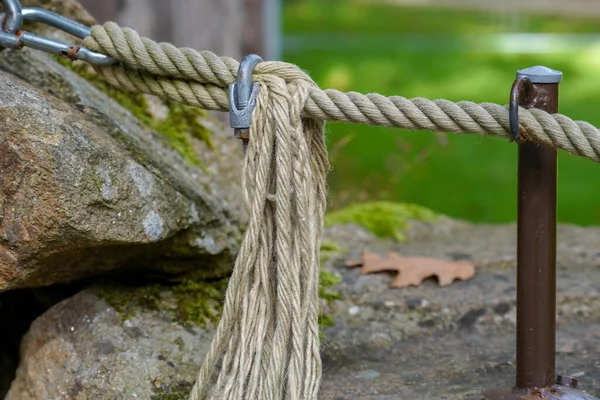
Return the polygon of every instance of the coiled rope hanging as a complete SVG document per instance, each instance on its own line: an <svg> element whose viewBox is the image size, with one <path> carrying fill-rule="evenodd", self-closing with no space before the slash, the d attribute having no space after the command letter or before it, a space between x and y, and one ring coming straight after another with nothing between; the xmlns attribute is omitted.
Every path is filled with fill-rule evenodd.
<svg viewBox="0 0 600 400"><path fill-rule="evenodd" d="M242 173L243 195L250 219L228 287L222 318L189 399L234 400L317 400L321 376L318 331L318 287L319 251L326 201L326 174L329 168L322 124L327 120L425 130L511 137L508 108L497 104L414 99L320 89L305 72L293 65L280 62L264 62L257 65L253 79L261 85L250 128L250 142ZM232 59L141 38L135 31L108 24L92 27L91 36L84 40L85 47L117 59L119 64L94 67L110 84L126 90L152 94L204 109L229 111L227 86L236 80L239 63ZM600 131L586 122L576 122L560 114L551 115L542 111L520 109L520 134L523 139L548 144L600 163Z"/></svg>

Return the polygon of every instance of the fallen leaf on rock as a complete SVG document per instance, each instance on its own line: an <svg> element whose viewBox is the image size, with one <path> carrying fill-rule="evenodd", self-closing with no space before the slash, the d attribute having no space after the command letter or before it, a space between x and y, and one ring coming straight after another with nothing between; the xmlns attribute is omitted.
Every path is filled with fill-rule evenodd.
<svg viewBox="0 0 600 400"><path fill-rule="evenodd" d="M439 286L445 286L450 285L455 279L466 280L472 278L475 274L475 264L470 262L462 261L451 261L432 258L420 257L403 257L396 253L389 253L387 258L383 258L376 254L367 252L363 252L361 256L362 262L350 261L346 264L349 268L362 266L361 273L366 274L388 271L397 271L398 273L392 282L390 287L396 287L400 288L412 286L420 286L425 279L433 276L437 277Z"/></svg>
<svg viewBox="0 0 600 400"><path fill-rule="evenodd" d="M361 260L351 260L346 262L346 266L349 268L362 267L363 265L363 261Z"/></svg>

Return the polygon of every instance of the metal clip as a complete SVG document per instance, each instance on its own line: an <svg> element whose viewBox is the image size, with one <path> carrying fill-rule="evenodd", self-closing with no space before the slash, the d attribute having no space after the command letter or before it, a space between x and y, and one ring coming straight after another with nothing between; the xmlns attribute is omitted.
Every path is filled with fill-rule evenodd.
<svg viewBox="0 0 600 400"><path fill-rule="evenodd" d="M526 69L518 70L511 90L509 106L509 117L511 133L516 142L520 141L519 133L520 129L519 122L519 98L523 89L525 92L525 99L527 103L538 102L542 99L536 99L537 96L534 84L557 84L561 82L563 75L561 71L556 70L543 66L535 66ZM532 105L529 107L536 107Z"/></svg>
<svg viewBox="0 0 600 400"><path fill-rule="evenodd" d="M525 76L520 76L513 83L510 94L509 109L509 118L511 134L516 143L520 141L519 108L519 100L521 92L525 89L525 96L527 96L533 91L533 85L531 80Z"/></svg>
<svg viewBox="0 0 600 400"><path fill-rule="evenodd" d="M117 62L113 57L92 51L84 47L77 46L57 40L22 31L22 25L24 21L34 21L43 23L61 30L81 39L91 35L91 29L84 25L49 10L38 8L28 8L22 9L18 0L0 0L5 7L6 13L0 14L0 18L3 22L3 31L0 31L0 46L7 48L20 49L27 47L62 56L75 60L82 60L94 65L108 65Z"/></svg>
<svg viewBox="0 0 600 400"><path fill-rule="evenodd" d="M237 81L229 85L230 124L234 131L235 137L242 140L244 151L245 153L249 138L249 129L251 122L252 113L255 107L260 85L252 82L252 77L255 66L264 60L262 58L254 54L249 54L241 62L238 70Z"/></svg>

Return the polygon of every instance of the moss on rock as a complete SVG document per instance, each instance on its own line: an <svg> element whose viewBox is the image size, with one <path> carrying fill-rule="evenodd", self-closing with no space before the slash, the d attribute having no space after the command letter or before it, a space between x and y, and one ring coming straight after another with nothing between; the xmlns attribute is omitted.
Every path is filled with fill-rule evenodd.
<svg viewBox="0 0 600 400"><path fill-rule="evenodd" d="M331 241L325 241L321 244L320 251L320 255L321 263L326 262L332 258L343 254L344 250L336 243Z"/></svg>
<svg viewBox="0 0 600 400"><path fill-rule="evenodd" d="M151 400L181 400L188 399L190 393L193 387L192 383L186 381L182 381L175 384L165 384L162 380L156 379L152 381L155 391L154 389L155 394L151 396Z"/></svg>
<svg viewBox="0 0 600 400"><path fill-rule="evenodd" d="M186 278L179 284L173 287L173 293L177 303L176 313L178 321L182 322L191 323L200 326L204 326L209 323L217 324L221 315L222 307L229 280L227 277L216 281L209 281L200 279Z"/></svg>
<svg viewBox="0 0 600 400"><path fill-rule="evenodd" d="M191 138L195 138L206 143L210 150L214 148L209 130L201 123L202 119L207 117L206 111L193 107L167 100L163 102L168 109L168 112L164 119L158 119L153 116L149 103L145 94L126 91L115 87L109 84L92 69L88 64L72 61L60 56L54 57L59 63L75 72L120 104L134 115L143 124L163 136L188 163L205 169L191 142Z"/></svg>
<svg viewBox="0 0 600 400"><path fill-rule="evenodd" d="M327 311L335 300L341 299L340 293L334 289L334 286L342 281L342 279L332 273L325 270L321 267L319 274L319 297L323 302L319 315L320 338L324 337L322 332L325 327L333 326L335 323L334 319ZM333 257L343 254L344 250L339 247L336 242L323 242L320 249L321 265Z"/></svg>
<svg viewBox="0 0 600 400"><path fill-rule="evenodd" d="M325 218L325 222L326 226L330 226L353 223L360 225L374 234L379 237L383 237L392 238L398 241L404 241L404 232L408 229L410 220L429 221L433 221L437 219L437 214L426 208L413 204L389 202L370 202L368 203L360 203L351 205L343 209L327 214Z"/></svg>
<svg viewBox="0 0 600 400"><path fill-rule="evenodd" d="M327 271L321 270L319 280L319 297L326 302L330 303L341 298L340 294L332 289L333 286L341 282L342 279Z"/></svg>
<svg viewBox="0 0 600 400"><path fill-rule="evenodd" d="M196 279L189 277L174 285L170 286L154 284L133 287L114 283L105 284L96 291L97 295L102 298L121 315L122 319L126 320L136 315L141 311L155 311L160 310L168 312L179 324L192 324L203 327L211 323L216 323L220 317L228 279L212 280Z"/></svg>
<svg viewBox="0 0 600 400"><path fill-rule="evenodd" d="M164 103L170 108L167 117L163 120L158 121L154 120L149 125L167 139L172 146L190 163L197 166L204 167L199 159L190 141L191 136L206 143L210 149L214 149L209 130L199 122L201 119L206 117L205 111L200 109L188 106L171 101Z"/></svg>
<svg viewBox="0 0 600 400"><path fill-rule="evenodd" d="M151 285L139 287L130 287L122 285L111 284L106 286L101 287L96 293L99 297L103 299L122 316L123 320L128 319L136 314L136 309L141 308L147 310L154 311L159 309L162 296L163 288L158 285Z"/></svg>
<svg viewBox="0 0 600 400"><path fill-rule="evenodd" d="M212 279L206 279L195 274L191 274L174 284L148 284L144 286L129 286L117 283L105 283L96 289L96 294L103 299L120 314L123 320L127 320L143 311L167 311L179 324L191 324L202 327L217 324L222 312L222 307L230 278ZM333 287L342 280L332 273L321 269L319 273L319 295L326 309L334 301L342 297ZM321 260L324 261L333 256L343 254L343 250L334 242L324 242L321 247ZM319 318L321 328L332 325L334 320L322 309Z"/></svg>

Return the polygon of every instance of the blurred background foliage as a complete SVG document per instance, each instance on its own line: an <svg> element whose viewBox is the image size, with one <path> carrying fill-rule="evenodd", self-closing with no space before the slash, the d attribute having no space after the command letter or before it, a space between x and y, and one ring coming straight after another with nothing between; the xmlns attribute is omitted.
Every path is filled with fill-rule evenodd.
<svg viewBox="0 0 600 400"><path fill-rule="evenodd" d="M383 3L347 0L288 0L283 3L284 59L306 69L321 87L411 97L442 98L454 101L465 100L506 104L516 70L535 65L544 65L564 71L564 79L561 86L560 111L574 119L582 119L600 127L600 34L600 22L595 16L535 15L516 10L488 11L403 5L402 1ZM503 139L410 131L329 122L327 135L333 169L330 175L330 208L334 210L355 202L383 200L415 203L453 217L479 222L506 222L516 220L516 145ZM559 186L558 217L560 221L585 225L600 224L600 188L595 182L600 175L600 165L561 152L559 156Z"/></svg>

